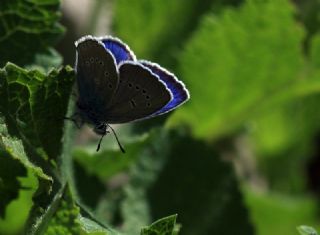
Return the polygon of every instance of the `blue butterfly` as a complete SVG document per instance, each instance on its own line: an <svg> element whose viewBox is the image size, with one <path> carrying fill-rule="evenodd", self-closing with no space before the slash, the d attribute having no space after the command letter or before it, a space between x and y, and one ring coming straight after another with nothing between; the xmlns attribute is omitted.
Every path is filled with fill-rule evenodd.
<svg viewBox="0 0 320 235"><path fill-rule="evenodd" d="M178 107L189 99L189 93L184 84L175 77L176 76L163 68L158 64L143 60L137 60L134 54L127 45L117 38L109 36L103 37L94 37L89 35L81 38L75 42L76 50L76 77L78 92L78 99L76 103L77 112L74 114L80 117L82 123L86 122L94 126L94 131L101 136L97 149L98 152L103 137L109 132L107 128L110 128L114 134L122 152L124 151L113 129L109 124L114 124L123 123L141 120L164 114Z"/></svg>

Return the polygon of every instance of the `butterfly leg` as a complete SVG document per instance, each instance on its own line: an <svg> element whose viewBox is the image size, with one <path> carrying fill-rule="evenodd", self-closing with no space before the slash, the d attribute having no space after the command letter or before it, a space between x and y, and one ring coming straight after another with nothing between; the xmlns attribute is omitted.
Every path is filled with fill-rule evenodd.
<svg viewBox="0 0 320 235"><path fill-rule="evenodd" d="M84 122L82 118L81 118L79 113L75 113L70 117L64 117L64 120L69 120L73 122L78 129L79 129L83 126Z"/></svg>

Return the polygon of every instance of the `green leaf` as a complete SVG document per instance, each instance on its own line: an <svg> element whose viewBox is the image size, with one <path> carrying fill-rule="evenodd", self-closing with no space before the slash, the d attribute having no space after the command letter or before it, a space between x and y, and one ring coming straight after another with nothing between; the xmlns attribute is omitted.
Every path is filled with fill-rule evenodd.
<svg viewBox="0 0 320 235"><path fill-rule="evenodd" d="M166 66L172 66L176 59L177 55L185 41L196 27L202 15L211 9L217 10L220 9L220 5L235 4L242 1L232 0L221 1L205 0L200 2L196 0L187 0L189 1L179 0L174 1L166 0L155 0L151 1L145 0L132 0L129 5L127 0L117 0L115 7L114 27L117 35L125 41L134 51L138 57L143 58L152 59Z"/></svg>
<svg viewBox="0 0 320 235"><path fill-rule="evenodd" d="M24 230L26 220L27 220L30 209L32 206L32 197L35 191L38 186L37 179L32 172L32 170L28 170L27 177L18 177L18 181L20 185L20 189L17 198L6 205L5 218L3 219L0 218L0 234L22 234L23 228ZM2 194L4 192L1 190ZM19 211L19 213L16 212Z"/></svg>
<svg viewBox="0 0 320 235"><path fill-rule="evenodd" d="M121 234L111 229L107 229L101 225L100 225L96 222L92 220L82 216L80 216L79 219L81 225L81 229L82 235L119 235Z"/></svg>
<svg viewBox="0 0 320 235"><path fill-rule="evenodd" d="M51 177L50 177L43 173L42 169L41 168L34 165L28 158L24 150L22 141L19 140L13 136L10 136L10 133L7 126L4 122L4 118L0 117L0 146L2 154L1 155L3 158L8 156L6 155L9 154L11 158L20 161L23 165L25 167L32 170L35 175L40 178L44 180L48 180L51 181Z"/></svg>
<svg viewBox="0 0 320 235"><path fill-rule="evenodd" d="M315 216L317 212L317 202L313 198L306 196L297 196L281 194L268 191L262 192L255 190L250 190L248 187L243 190L246 201L246 204L250 210L250 216L252 221L255 225L256 233L260 235L271 235L296 234L295 229L296 225L303 221L309 224L319 224Z"/></svg>
<svg viewBox="0 0 320 235"><path fill-rule="evenodd" d="M300 193L304 191L306 187L306 182L304 178L305 174L301 167L306 165L310 159L309 157L314 151L310 144L314 141L314 136L318 133L320 126L318 119L320 112L317 108L320 98L320 94L314 94L290 100L291 101L281 105L274 105L271 112L266 111L261 113L250 123L253 127L249 133L250 139L254 145L260 172L268 181L270 189L288 193Z"/></svg>
<svg viewBox="0 0 320 235"><path fill-rule="evenodd" d="M307 1L303 1L294 3L297 5L297 9L299 22L301 21L304 25L304 26L307 30L307 33L304 44L308 46L310 44L310 40L319 30L320 20L318 16L318 9L320 8L320 4L319 1L315 0L311 0Z"/></svg>
<svg viewBox="0 0 320 235"><path fill-rule="evenodd" d="M44 73L48 72L53 68L57 68L61 66L62 64L63 59L61 55L54 49L52 48L50 48L42 53L40 53L36 54L34 62L35 63L27 66L25 66L27 70L38 70Z"/></svg>
<svg viewBox="0 0 320 235"><path fill-rule="evenodd" d="M118 233L104 225L100 224L91 218L91 214L89 218L82 215L82 209L74 199L68 185L67 185L60 188L59 192L56 193L52 201L46 209L34 222L34 224L29 224L27 234L32 234L37 235L43 234L48 235L55 234L62 235L66 234L71 235L76 235L80 234L85 235L118 235Z"/></svg>
<svg viewBox="0 0 320 235"><path fill-rule="evenodd" d="M172 215L158 220L150 225L144 228L142 228L141 233L141 235L173 235L174 233L174 231L176 220L177 215Z"/></svg>
<svg viewBox="0 0 320 235"><path fill-rule="evenodd" d="M61 141L63 132L64 118L66 113L74 77L74 72L70 67L66 67L59 70L54 69L50 73L46 75L36 70L27 71L15 65L8 63L0 72L0 84L1 88L0 95L0 111L5 118L8 125L8 130L11 136L15 136L23 140L24 147L30 156L35 154L29 153L35 151L45 159L56 159L61 152Z"/></svg>
<svg viewBox="0 0 320 235"><path fill-rule="evenodd" d="M299 75L304 67L301 49L301 43L304 36L304 31L295 21L295 12L290 0L270 0L266 1L249 0L237 9L228 9L220 16L209 15L204 18L201 25L187 45L180 61L181 76L190 90L191 99L174 114L170 121L169 125L175 125L186 122L191 128L195 136L203 138L217 138L235 131L252 115L253 111L267 101L275 94L280 93L292 84L299 81Z"/></svg>
<svg viewBox="0 0 320 235"><path fill-rule="evenodd" d="M48 194L46 199L45 202L39 202L40 200L36 198L34 201L37 204L34 204L29 216L28 220L26 224L26 234L37 235L43 234L47 229L49 223L51 219L55 213L58 209L61 201L63 197L65 191L65 187L60 187L58 192L57 192L53 195Z"/></svg>
<svg viewBox="0 0 320 235"><path fill-rule="evenodd" d="M19 179L18 181L18 177L21 177L26 176L27 171L26 170L19 160L11 158L11 156L6 152L2 150L4 149L0 149L0 217L4 218L5 214L5 209L8 204L13 200L17 198L19 190L21 189L21 185Z"/></svg>
<svg viewBox="0 0 320 235"><path fill-rule="evenodd" d="M80 201L90 208L98 211L98 218L108 218L108 221L112 221L112 218L116 215L118 208L118 197L121 192L120 191L110 193L108 189L105 185L105 182L111 180L115 176L127 172L130 167L137 159L143 148L148 144L150 139L148 135L140 135L142 136L131 137L127 140L122 141L122 143L125 147L127 153L123 154L117 145L110 146L111 140L104 142L102 148L99 152L96 152L96 141L93 148L90 147L85 149L77 148L73 154L75 161L74 167L75 176L75 180L77 191Z"/></svg>
<svg viewBox="0 0 320 235"><path fill-rule="evenodd" d="M89 173L84 166L80 164L76 161L74 161L73 164L73 175L75 183L76 188L76 192L77 198L79 198L81 202L82 203L91 209L94 210L103 196L104 199L106 190L105 184L105 181L101 180L94 174Z"/></svg>
<svg viewBox="0 0 320 235"><path fill-rule="evenodd" d="M137 232L138 227L148 223L153 220L175 213L179 214L179 221L182 225L181 233L186 235L193 234L253 234L253 230L248 218L248 213L244 206L233 170L229 163L223 162L217 152L202 141L196 141L190 137L173 133L169 134L159 128L152 133L152 141L140 154L139 161L130 169L131 181L124 189L125 197L121 209L124 222L123 226L126 232Z"/></svg>
<svg viewBox="0 0 320 235"><path fill-rule="evenodd" d="M97 176L102 180L107 180L114 175L129 168L132 163L135 162L142 147L146 144L148 140L148 136L144 135L142 136L133 138L129 141L123 142L126 150L125 154L122 153L117 146L110 148L103 148L97 153L95 149L91 149L77 148L73 154L74 158L80 165L84 166L86 170L89 174L93 174Z"/></svg>
<svg viewBox="0 0 320 235"><path fill-rule="evenodd" d="M82 215L81 209L74 199L71 193L70 189L68 185L61 188L52 201L49 206L38 219L33 226L27 227L30 229L26 234L36 234L34 235L42 234L49 235L53 234L64 235L64 234L73 235L83 234L84 235L103 235L101 234L110 235L118 235L118 233L102 224L99 224L95 221Z"/></svg>
<svg viewBox="0 0 320 235"><path fill-rule="evenodd" d="M13 136L9 134L7 126L4 122L4 118L0 116L0 166L2 166L0 170L1 192L1 202L5 203L1 210L2 217L8 202L16 198L17 194L20 189L20 184L17 178L19 176L24 176L27 169L38 178L39 181L44 183L37 189L39 194L43 193L47 195L51 189L52 181L52 177L44 173L42 169L34 164L28 157L24 149L22 141Z"/></svg>
<svg viewBox="0 0 320 235"><path fill-rule="evenodd" d="M71 194L69 187L67 186L61 188L61 189L56 195L52 202L48 208L39 219L31 228L28 232L31 234L42 234L49 235L53 234L64 235L76 235L81 234L100 235L104 234L113 235L119 234L110 229L98 224L94 221L81 215L79 206L77 206Z"/></svg>
<svg viewBox="0 0 320 235"><path fill-rule="evenodd" d="M4 66L9 61L22 66L33 63L35 55L44 51L61 37L64 31L62 27L58 22L60 18L59 7L60 0L45 0L47 1L33 0L26 1L20 0L2 0L0 7L0 52L1 56L0 63L0 67Z"/></svg>
<svg viewBox="0 0 320 235"><path fill-rule="evenodd" d="M270 189L288 193L300 193L304 191L306 187L305 173L300 167L311 163L309 156L314 153L314 148L309 144L314 142L314 138L319 131L320 127L318 118L320 114L318 107L320 100L319 90L320 92L319 81L320 71L319 54L320 44L319 35L315 35L311 40L310 55L308 59L307 69L303 73L304 79L287 88L286 91L282 92L284 96L276 98L269 105L264 107L254 118L249 124L250 128L250 138L254 146L255 151L258 158L258 164L263 176L267 178ZM283 99L286 95L288 97Z"/></svg>
<svg viewBox="0 0 320 235"><path fill-rule="evenodd" d="M319 70L320 68L320 38L320 34L317 34L312 37L310 49L310 60L313 67L314 68Z"/></svg>
<svg viewBox="0 0 320 235"><path fill-rule="evenodd" d="M301 235L318 235L317 231L313 228L308 226L302 225L298 227L297 228L297 229Z"/></svg>
<svg viewBox="0 0 320 235"><path fill-rule="evenodd" d="M125 232L129 233L138 234L141 227L151 223L151 221L161 218L162 216L152 218L150 214L146 191L155 181L159 172L163 167L166 162L166 160L170 147L169 138L166 131L163 131L159 128L153 130L150 134L150 140L145 147L140 150L138 154L139 157L136 163L130 167L129 176L130 174L130 183L124 187L124 198L121 203L121 211L124 221L123 228Z"/></svg>
<svg viewBox="0 0 320 235"><path fill-rule="evenodd" d="M80 213L80 208L76 206L76 205L71 196L70 191L66 190L57 200L59 205L57 205L55 211L48 224L48 228L44 234L47 235L56 235L54 234L62 235L66 234L67 235L76 235L80 234L81 228L78 218Z"/></svg>
<svg viewBox="0 0 320 235"><path fill-rule="evenodd" d="M74 77L74 71L69 67L62 68L59 70L53 70L46 75L36 70L29 71L21 68L9 62L0 72L0 146L3 152L11 158L20 161L22 165L33 173L38 179L39 186L33 197L33 206L27 223L27 227L31 234L36 234L40 232L45 228L52 213L54 212L55 198L60 197L57 193L61 188L61 173L57 167L58 162L62 147L62 138L64 123L63 119L66 113Z"/></svg>
<svg viewBox="0 0 320 235"><path fill-rule="evenodd" d="M92 212L82 205L78 204L81 210L81 213L78 218L81 226L81 234L100 235L120 235L120 233L113 229L103 221L98 220L93 216Z"/></svg>

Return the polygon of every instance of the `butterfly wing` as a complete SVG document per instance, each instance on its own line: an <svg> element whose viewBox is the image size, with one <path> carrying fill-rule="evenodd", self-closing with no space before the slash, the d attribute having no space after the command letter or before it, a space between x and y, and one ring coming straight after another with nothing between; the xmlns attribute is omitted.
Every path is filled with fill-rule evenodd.
<svg viewBox="0 0 320 235"><path fill-rule="evenodd" d="M77 82L79 94L78 105L88 112L92 111L98 120L103 118L105 109L109 104L113 95L115 94L119 81L118 73L114 57L104 46L101 42L93 37L88 36L81 39L76 42L77 56L76 69L77 73Z"/></svg>
<svg viewBox="0 0 320 235"><path fill-rule="evenodd" d="M171 111L186 102L190 97L189 93L185 86L183 82L177 79L174 74L171 73L157 64L147 61L143 61L143 59L140 63L151 70L154 74L158 75L158 76L162 82L163 81L171 92L173 96L173 99L166 105L156 112L150 115L153 117L159 115L164 114Z"/></svg>
<svg viewBox="0 0 320 235"><path fill-rule="evenodd" d="M119 70L120 76L119 85L115 94L112 98L111 105L106 109L107 116L106 118L108 123L121 123L133 121L146 118L166 105L172 99L172 95L170 91L157 75L153 74L151 70L136 62L125 62L120 65Z"/></svg>
<svg viewBox="0 0 320 235"><path fill-rule="evenodd" d="M136 60L136 58L134 54L130 49L128 45L127 45L123 42L120 39L109 36L104 37L98 39L104 44L104 45L113 55L115 59L117 64L119 64L124 61L128 61L128 60L132 61Z"/></svg>

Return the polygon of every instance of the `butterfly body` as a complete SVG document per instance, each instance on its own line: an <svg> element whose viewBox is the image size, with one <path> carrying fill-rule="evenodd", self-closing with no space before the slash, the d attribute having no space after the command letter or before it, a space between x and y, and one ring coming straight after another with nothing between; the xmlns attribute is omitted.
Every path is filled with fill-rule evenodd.
<svg viewBox="0 0 320 235"><path fill-rule="evenodd" d="M101 135L105 135L110 124L114 124L130 122L149 118L169 112L189 99L189 93L182 82L177 79L174 75L158 65L149 61L137 60L134 54L127 45L117 38L111 37L104 37L100 38L91 36L86 36L81 38L75 43L77 52L76 61L76 68L77 84L79 96L76 104L78 113L83 122L92 124L96 133Z"/></svg>

